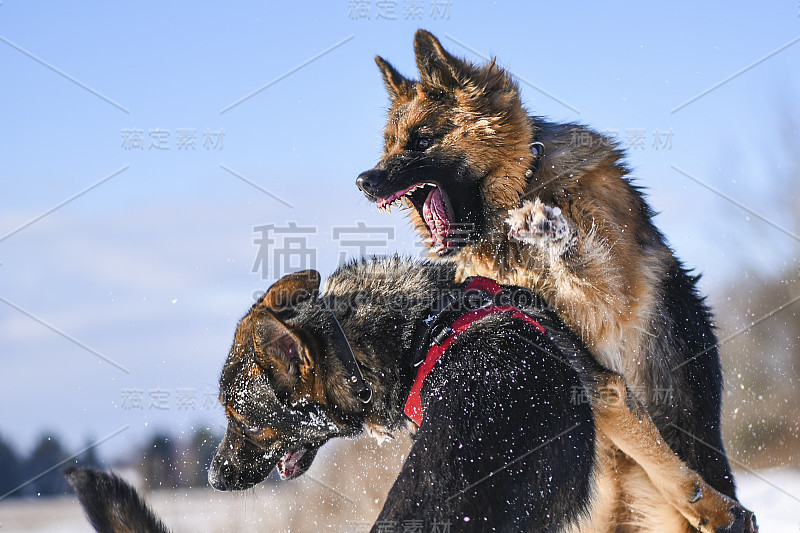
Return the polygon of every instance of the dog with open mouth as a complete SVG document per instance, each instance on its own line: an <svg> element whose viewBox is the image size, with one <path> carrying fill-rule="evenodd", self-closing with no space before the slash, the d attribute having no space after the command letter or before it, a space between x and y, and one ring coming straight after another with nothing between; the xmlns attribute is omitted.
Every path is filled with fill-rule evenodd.
<svg viewBox="0 0 800 533"><path fill-rule="evenodd" d="M653 213L639 188L630 181L623 153L615 141L579 124L557 123L529 114L522 105L519 89L512 76L493 61L479 66L450 54L432 34L419 29L414 42L419 79L407 79L382 57L375 57L391 101L383 139L384 153L375 167L360 174L355 184L381 210L402 206L436 258L447 258L458 263L458 279L479 275L538 291L580 336L600 364L623 375L673 450L711 485L731 498L736 498L734 479L725 451L721 431L722 372L711 313L697 289L697 279L677 259L652 220ZM642 497L639 485L630 489L611 483L622 502ZM622 503L617 509L622 521L636 521L645 510L632 513ZM658 523L657 515L642 520Z"/></svg>
<svg viewBox="0 0 800 533"><path fill-rule="evenodd" d="M209 468L209 484L220 490L243 490L260 482L276 467L284 480L298 477L309 468L321 446L331 439L366 433L381 437L403 430L413 430L414 444L375 524L413 520L451 524L451 531L614 531L617 517L598 513L596 506L606 438L595 430L600 425L613 428L638 476L657 483L665 507L682 514L678 526L665 515L661 531L688 531L691 523L703 532L755 532L752 514L705 483L671 451L621 377L597 364L581 342L534 292L518 287L504 287L486 278L456 281L456 266L449 262L417 262L394 258L355 262L337 269L320 292L320 276L315 270L291 274L276 282L240 321L220 378L220 397L229 425ZM92 523L102 532L164 531L136 494L117 478L94 471L77 471L69 476ZM138 527L138 520L154 528Z"/></svg>
<svg viewBox="0 0 800 533"><path fill-rule="evenodd" d="M430 238L430 245L433 251L440 255L445 255L454 248L453 236L451 232L454 226L455 215L448 200L440 185L432 182L416 184L383 198L376 198L376 205L380 211L391 212L391 207L402 205L402 200L407 200L417 211L424 222Z"/></svg>

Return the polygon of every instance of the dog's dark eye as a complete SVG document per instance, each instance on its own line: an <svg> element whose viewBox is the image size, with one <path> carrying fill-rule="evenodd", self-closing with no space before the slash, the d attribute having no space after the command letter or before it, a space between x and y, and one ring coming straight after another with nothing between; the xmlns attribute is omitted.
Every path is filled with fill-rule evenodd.
<svg viewBox="0 0 800 533"><path fill-rule="evenodd" d="M419 151L424 151L428 149L432 144L432 140L427 137L421 137L416 140L415 145L415 149Z"/></svg>
<svg viewBox="0 0 800 533"><path fill-rule="evenodd" d="M247 435L254 436L259 434L263 430L257 426L247 425L249 424L240 423L239 426L242 432Z"/></svg>
<svg viewBox="0 0 800 533"><path fill-rule="evenodd" d="M259 427L255 426L251 426L247 425L249 426L245 426L245 428L247 432L252 434L256 434L261 432L261 430Z"/></svg>

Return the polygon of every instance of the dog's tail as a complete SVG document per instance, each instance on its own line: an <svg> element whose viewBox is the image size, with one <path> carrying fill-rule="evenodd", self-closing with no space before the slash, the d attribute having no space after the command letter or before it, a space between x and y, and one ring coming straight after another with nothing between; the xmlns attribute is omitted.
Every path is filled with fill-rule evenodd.
<svg viewBox="0 0 800 533"><path fill-rule="evenodd" d="M88 519L98 533L170 533L167 527L160 521L137 493L135 489L118 476L93 469L83 468L71 468L65 471L65 475L73 487Z"/></svg>

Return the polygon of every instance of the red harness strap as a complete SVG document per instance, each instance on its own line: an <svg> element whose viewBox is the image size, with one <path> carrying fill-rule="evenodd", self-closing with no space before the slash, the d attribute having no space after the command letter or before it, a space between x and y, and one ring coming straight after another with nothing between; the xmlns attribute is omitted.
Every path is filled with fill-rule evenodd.
<svg viewBox="0 0 800 533"><path fill-rule="evenodd" d="M440 344L435 344L428 350L425 360L419 368L404 408L404 414L419 426L422 422L423 413L420 394L426 378L432 370L439 359L460 334L467 329L475 322L492 314L504 312L513 312L512 318L523 320L541 333L545 333L545 329L536 321L528 315L513 306L494 305L469 311L454 321L450 327L453 332ZM502 293L502 289L496 281L482 277L476 277L462 290L483 290L493 295L498 295Z"/></svg>

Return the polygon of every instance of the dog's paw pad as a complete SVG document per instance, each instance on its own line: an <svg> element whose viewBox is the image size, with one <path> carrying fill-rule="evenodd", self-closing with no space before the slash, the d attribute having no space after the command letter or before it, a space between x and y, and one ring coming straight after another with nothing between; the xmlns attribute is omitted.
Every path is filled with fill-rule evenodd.
<svg viewBox="0 0 800 533"><path fill-rule="evenodd" d="M569 225L561 210L558 206L548 206L538 199L534 202L524 202L522 207L510 210L506 221L509 226L509 236L517 240L531 242L535 244L544 244L548 242L562 241L568 237L570 233Z"/></svg>

